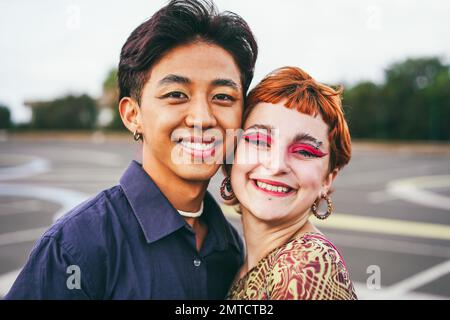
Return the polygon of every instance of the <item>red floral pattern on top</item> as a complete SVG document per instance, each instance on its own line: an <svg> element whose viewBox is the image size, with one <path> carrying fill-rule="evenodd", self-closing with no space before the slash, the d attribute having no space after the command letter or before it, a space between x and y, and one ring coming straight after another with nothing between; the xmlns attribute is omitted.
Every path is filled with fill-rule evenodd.
<svg viewBox="0 0 450 320"><path fill-rule="evenodd" d="M352 300L357 298L344 261L337 249L331 242L322 235L317 233L307 233L291 240L287 243L271 252L243 277L234 281L227 297L228 299L249 300Z"/></svg>

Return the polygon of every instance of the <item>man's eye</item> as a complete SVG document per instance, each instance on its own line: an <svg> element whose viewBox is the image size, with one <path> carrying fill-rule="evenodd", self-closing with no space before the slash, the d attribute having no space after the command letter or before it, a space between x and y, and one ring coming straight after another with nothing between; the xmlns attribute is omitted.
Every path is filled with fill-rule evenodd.
<svg viewBox="0 0 450 320"><path fill-rule="evenodd" d="M215 100L226 101L234 101L237 100L233 97L229 95L225 94L216 94L214 97Z"/></svg>
<svg viewBox="0 0 450 320"><path fill-rule="evenodd" d="M163 98L182 99L187 99L187 95L184 94L184 93L177 91L173 91L175 92L170 92L164 95Z"/></svg>

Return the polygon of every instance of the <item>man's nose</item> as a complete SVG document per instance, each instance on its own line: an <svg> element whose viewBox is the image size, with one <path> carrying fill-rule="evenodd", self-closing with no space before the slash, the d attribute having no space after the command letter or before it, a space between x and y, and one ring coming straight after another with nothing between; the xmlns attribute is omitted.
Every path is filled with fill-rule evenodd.
<svg viewBox="0 0 450 320"><path fill-rule="evenodd" d="M211 107L208 102L204 99L197 99L192 102L185 120L188 127L207 128L215 127L217 124L216 118L211 109Z"/></svg>

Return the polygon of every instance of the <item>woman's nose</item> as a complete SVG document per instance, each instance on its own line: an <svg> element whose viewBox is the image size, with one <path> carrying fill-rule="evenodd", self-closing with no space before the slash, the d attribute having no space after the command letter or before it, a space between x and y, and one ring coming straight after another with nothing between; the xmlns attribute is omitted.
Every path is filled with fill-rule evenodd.
<svg viewBox="0 0 450 320"><path fill-rule="evenodd" d="M287 173L291 170L290 169L287 156L285 152L279 147L273 146L270 151L266 160L264 163L265 168L273 175L277 175Z"/></svg>

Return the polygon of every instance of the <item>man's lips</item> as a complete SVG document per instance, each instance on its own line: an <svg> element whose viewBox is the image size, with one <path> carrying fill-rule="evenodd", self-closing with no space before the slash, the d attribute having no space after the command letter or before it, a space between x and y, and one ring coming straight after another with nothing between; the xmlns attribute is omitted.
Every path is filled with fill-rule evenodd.
<svg viewBox="0 0 450 320"><path fill-rule="evenodd" d="M178 144L182 147L184 151L196 157L204 158L211 157L215 155L215 147L221 142L218 140L216 141L215 137L201 137L190 136L186 137L178 138Z"/></svg>
<svg viewBox="0 0 450 320"><path fill-rule="evenodd" d="M284 197L290 195L294 192L295 192L295 189L286 184L276 181L269 180L265 179L251 179L251 181L254 187L258 190L267 194L274 196L280 197Z"/></svg>
<svg viewBox="0 0 450 320"><path fill-rule="evenodd" d="M213 136L205 136L201 137L197 136L186 136L184 137L180 137L176 140L179 142L183 142L182 141L186 142L199 143L210 143L215 141L217 139Z"/></svg>

